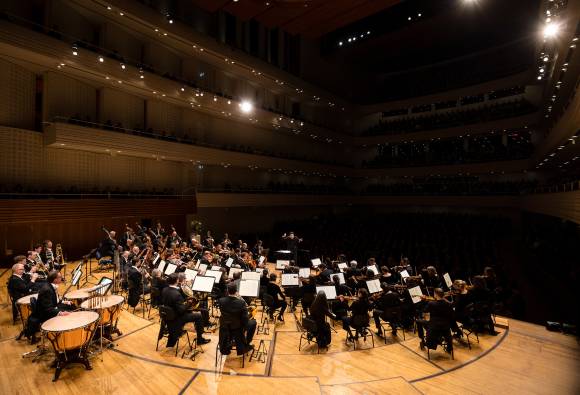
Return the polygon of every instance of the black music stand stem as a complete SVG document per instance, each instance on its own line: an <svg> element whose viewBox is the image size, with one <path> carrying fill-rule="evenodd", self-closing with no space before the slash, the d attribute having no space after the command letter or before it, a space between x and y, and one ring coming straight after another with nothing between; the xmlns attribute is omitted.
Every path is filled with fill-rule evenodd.
<svg viewBox="0 0 580 395"><path fill-rule="evenodd" d="M86 254L87 260L83 259L83 262L85 266L85 281L83 285L82 284L83 288L86 284L91 284L96 285L96 283L90 282L89 279L90 278L97 280L98 280L97 277L92 274L92 256L94 252L95 251L91 251L87 256Z"/></svg>

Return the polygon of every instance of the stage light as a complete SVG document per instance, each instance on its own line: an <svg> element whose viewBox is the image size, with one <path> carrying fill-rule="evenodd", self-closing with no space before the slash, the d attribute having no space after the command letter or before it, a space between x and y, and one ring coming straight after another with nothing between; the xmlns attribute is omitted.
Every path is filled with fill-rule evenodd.
<svg viewBox="0 0 580 395"><path fill-rule="evenodd" d="M101 56L99 56L98 59L99 62L102 63L104 62L104 58Z"/></svg>
<svg viewBox="0 0 580 395"><path fill-rule="evenodd" d="M343 43L341 40L339 43L339 46L342 46L343 44Z"/></svg>
<svg viewBox="0 0 580 395"><path fill-rule="evenodd" d="M544 26L543 34L545 38L553 38L557 36L559 32L560 28L560 26L554 23L547 23L545 27Z"/></svg>
<svg viewBox="0 0 580 395"><path fill-rule="evenodd" d="M72 54L75 56L79 55L78 54L78 49L76 45L73 45L72 48Z"/></svg>
<svg viewBox="0 0 580 395"><path fill-rule="evenodd" d="M253 109L253 104L250 102L246 100L243 100L239 105L242 112L246 113L250 113Z"/></svg>
<svg viewBox="0 0 580 395"><path fill-rule="evenodd" d="M124 71L126 69L126 65L125 67L124 63L121 63L121 67Z"/></svg>
<svg viewBox="0 0 580 395"><path fill-rule="evenodd" d="M173 20L171 19L170 19L167 21L171 24L173 24Z"/></svg>

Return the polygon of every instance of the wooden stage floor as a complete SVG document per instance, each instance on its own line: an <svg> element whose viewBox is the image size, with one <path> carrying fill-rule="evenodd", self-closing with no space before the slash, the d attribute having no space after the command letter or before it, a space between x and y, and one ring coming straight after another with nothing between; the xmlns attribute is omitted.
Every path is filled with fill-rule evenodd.
<svg viewBox="0 0 580 395"><path fill-rule="evenodd" d="M20 324L12 325L6 285L10 270L0 276L0 386L2 394L233 394L418 394L580 394L580 358L578 341L575 337L548 332L543 327L515 320L497 319L499 337L482 335L469 351L466 344L455 341L455 361L439 349L431 354L431 362L420 348L418 338L411 332L405 332L406 338L388 336L386 340L375 336L375 348L370 341L359 341L356 351L345 343L345 333L337 323L330 349L317 354L315 345L298 350L299 334L293 313L286 312L285 323L271 326L269 335L256 335L254 345L263 339L269 352L264 362L246 360L244 369L235 353L223 359L222 365L215 369L217 333L205 335L212 339L195 361L181 358L182 341L178 356L165 348L165 340L161 340L159 352L155 350L159 321L157 313L152 313L150 320L143 318L138 308L135 314L123 309L119 322L119 328L123 335L115 339L115 346L92 358L93 371L86 371L82 365L71 365L64 370L57 382L52 383L51 355L46 355L36 362L21 357L22 353L35 349L25 339L18 341L14 339L20 330Z"/></svg>

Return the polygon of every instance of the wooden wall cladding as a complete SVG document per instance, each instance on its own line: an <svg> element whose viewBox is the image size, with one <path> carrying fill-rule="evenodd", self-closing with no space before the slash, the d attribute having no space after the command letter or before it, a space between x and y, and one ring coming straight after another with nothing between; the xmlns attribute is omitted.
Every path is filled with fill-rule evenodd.
<svg viewBox="0 0 580 395"><path fill-rule="evenodd" d="M9 264L11 256L24 253L37 243L49 238L55 243L61 243L66 259L76 259L96 248L105 235L100 228L103 226L110 230L122 231L126 223L134 227L135 223L160 220L164 226L174 225L181 235L185 235L186 227L186 215L196 213L196 201L192 198L183 200L177 199L102 199L38 200L3 200L0 206L0 236L2 256L2 263Z"/></svg>

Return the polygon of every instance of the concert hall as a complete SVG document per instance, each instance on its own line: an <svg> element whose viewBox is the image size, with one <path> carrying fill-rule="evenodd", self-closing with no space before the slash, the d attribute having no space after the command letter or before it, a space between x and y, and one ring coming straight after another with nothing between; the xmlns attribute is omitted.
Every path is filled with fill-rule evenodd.
<svg viewBox="0 0 580 395"><path fill-rule="evenodd" d="M580 37L580 0L1 0L0 13L0 393L8 395L269 395L497 394L580 395L579 295L575 290L580 284Z"/></svg>

